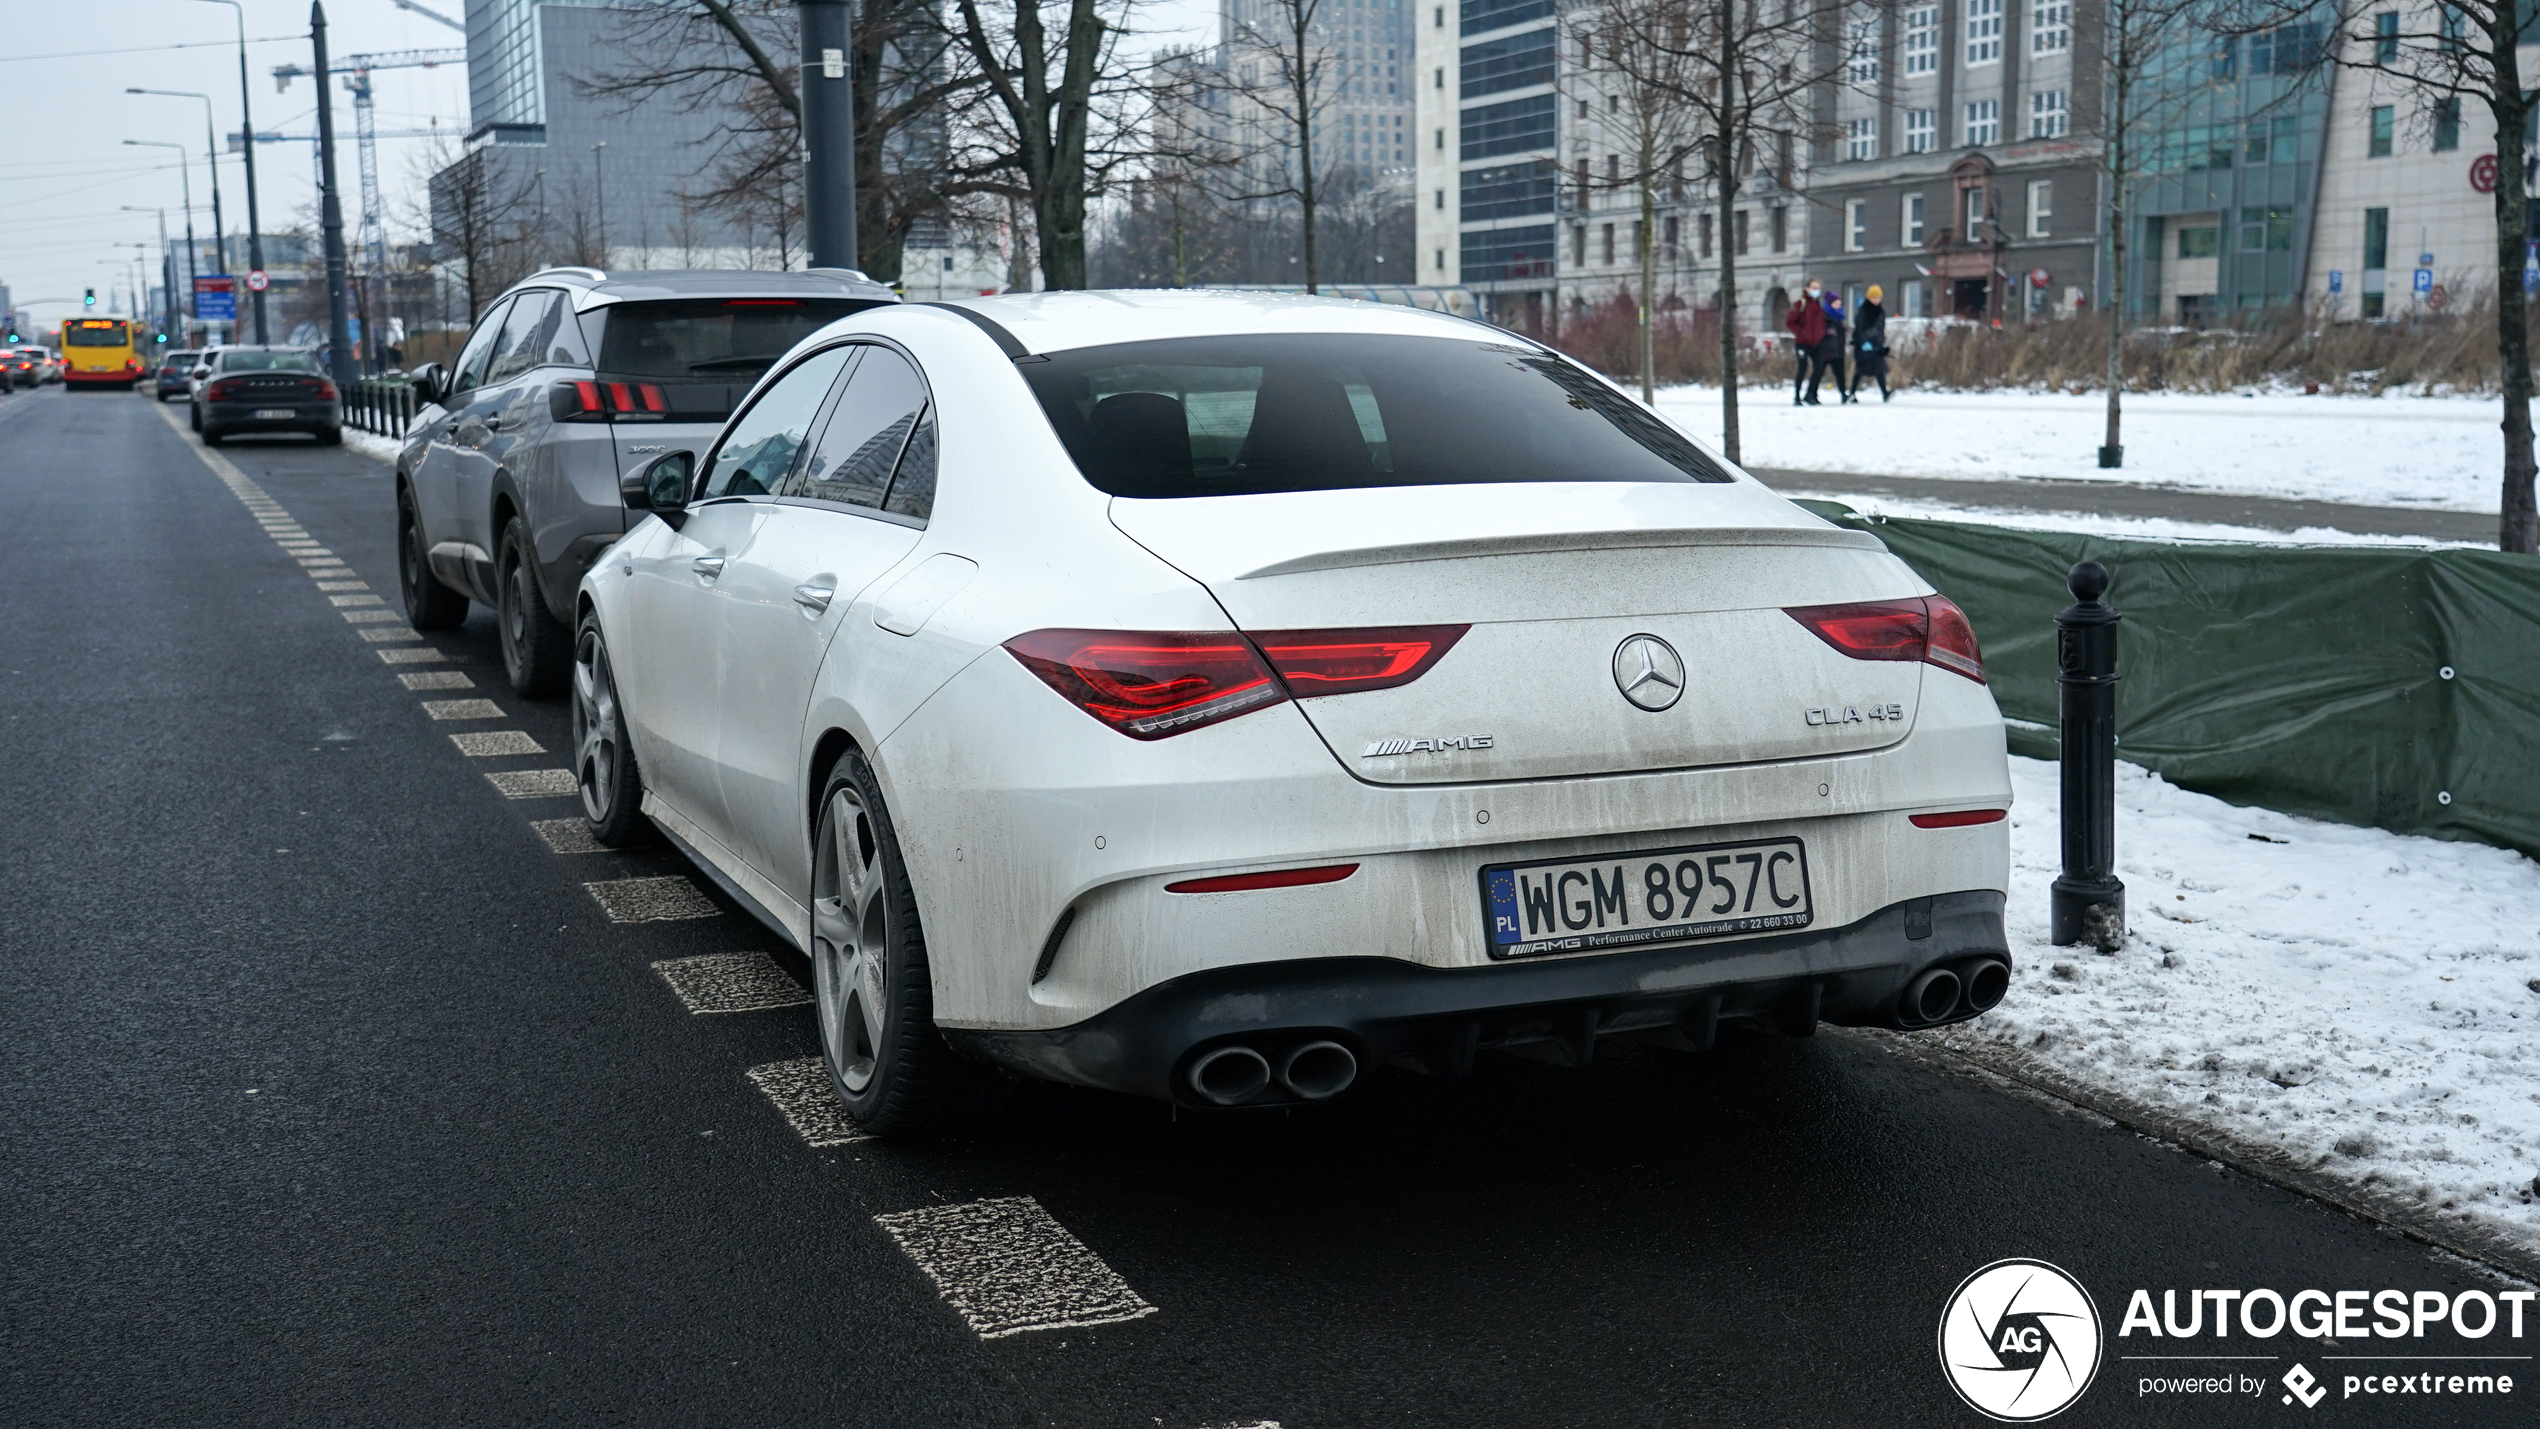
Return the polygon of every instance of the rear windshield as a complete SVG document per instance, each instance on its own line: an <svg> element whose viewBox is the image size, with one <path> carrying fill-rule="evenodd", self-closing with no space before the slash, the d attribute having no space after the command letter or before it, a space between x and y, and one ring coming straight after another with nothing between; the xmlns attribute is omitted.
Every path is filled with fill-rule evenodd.
<svg viewBox="0 0 2540 1429"><path fill-rule="evenodd" d="M1397 486L1548 482L1723 482L1733 479L1699 449L1631 400L1555 354L1492 340L1351 334L1281 334L1160 340L1067 351L1019 366L1069 453L1092 485L1114 496L1165 498Z"/></svg>
<svg viewBox="0 0 2540 1429"><path fill-rule="evenodd" d="M314 372L319 371L313 353L301 350L226 349L218 353L218 368L225 373L256 371L291 371Z"/></svg>
<svg viewBox="0 0 2540 1429"><path fill-rule="evenodd" d="M64 323L62 334L66 346L103 346L116 347L125 345L129 341L126 327L122 322Z"/></svg>
<svg viewBox="0 0 2540 1429"><path fill-rule="evenodd" d="M614 375L658 378L748 381L763 373L797 343L838 318L874 305L866 300L720 299L617 303L584 315L582 320L598 355L598 370Z"/></svg>

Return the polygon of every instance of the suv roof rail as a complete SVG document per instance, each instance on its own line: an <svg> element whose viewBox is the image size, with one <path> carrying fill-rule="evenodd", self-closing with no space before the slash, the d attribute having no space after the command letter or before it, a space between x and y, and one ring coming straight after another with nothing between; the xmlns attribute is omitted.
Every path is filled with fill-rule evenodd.
<svg viewBox="0 0 2540 1429"><path fill-rule="evenodd" d="M582 277L594 282L606 282L610 276L605 272L594 267L566 265L544 268L532 273L521 281L527 281L550 276L571 276Z"/></svg>

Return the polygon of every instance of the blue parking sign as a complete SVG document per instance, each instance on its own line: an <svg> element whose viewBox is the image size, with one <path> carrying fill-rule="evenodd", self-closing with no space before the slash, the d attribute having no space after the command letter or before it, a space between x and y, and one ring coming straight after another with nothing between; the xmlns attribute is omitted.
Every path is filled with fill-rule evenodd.
<svg viewBox="0 0 2540 1429"><path fill-rule="evenodd" d="M2327 279L2327 291L2333 294L2343 293L2343 270L2330 270Z"/></svg>
<svg viewBox="0 0 2540 1429"><path fill-rule="evenodd" d="M2418 295L2426 295L2431 293L2434 286L2434 275L2431 267L2419 267L2413 271L2413 292Z"/></svg>

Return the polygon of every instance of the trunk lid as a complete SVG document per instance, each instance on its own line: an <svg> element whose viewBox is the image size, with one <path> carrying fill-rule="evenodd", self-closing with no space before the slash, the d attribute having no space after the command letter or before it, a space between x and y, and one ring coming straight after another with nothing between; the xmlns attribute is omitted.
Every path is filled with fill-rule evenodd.
<svg viewBox="0 0 2540 1429"><path fill-rule="evenodd" d="M1757 486L1737 485L1511 485L1350 490L1168 500L1114 499L1113 522L1130 537L1205 585L1246 632L1468 623L1471 629L1426 675L1398 688L1298 699L1300 710L1352 775L1379 784L1572 777L1825 756L1876 749L1905 737L1925 670L1916 662L1855 660L1839 653L1786 613L1786 608L1925 594L1927 586L1869 535L1831 527ZM1654 712L1627 699L1621 685L1637 681L1656 704L1672 672L1668 650L1682 661L1681 694Z"/></svg>

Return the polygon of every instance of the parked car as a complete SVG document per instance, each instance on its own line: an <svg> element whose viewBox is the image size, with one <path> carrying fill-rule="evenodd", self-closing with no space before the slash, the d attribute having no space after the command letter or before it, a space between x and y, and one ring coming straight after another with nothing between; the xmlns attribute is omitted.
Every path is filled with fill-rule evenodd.
<svg viewBox="0 0 2540 1429"><path fill-rule="evenodd" d="M494 607L508 677L525 694L560 692L569 667L573 591L591 560L638 518L622 493L622 479L662 450L705 445L757 378L795 344L830 321L896 298L889 288L853 272L646 271L612 275L584 267L537 272L489 305L449 370L430 363L411 374L421 401L396 468L401 584L408 618L421 630L456 626L473 600Z"/></svg>
<svg viewBox="0 0 2540 1429"><path fill-rule="evenodd" d="M632 486L652 511L584 576L576 625L573 758L590 830L610 846L661 833L809 958L830 1083L870 1133L915 1132L999 1095L985 1067L1214 1108L1291 1106L1332 1097L1389 1061L1455 1074L1496 1046L1581 1065L1610 1036L1701 1049L1725 1026L1803 1034L1822 1023L1917 1028L1976 1017L2005 993L2009 777L2002 723L1965 615L1871 537L1826 523L1763 487L1604 378L1523 337L1412 308L1267 294L1051 293L870 310L825 329L790 355L709 443L668 442Z"/></svg>
<svg viewBox="0 0 2540 1429"><path fill-rule="evenodd" d="M167 353L155 371L152 389L157 400L164 402L173 396L192 397L191 372L202 363L205 353L198 351L184 350Z"/></svg>
<svg viewBox="0 0 2540 1429"><path fill-rule="evenodd" d="M340 395L309 349L251 345L225 347L212 351L194 378L189 420L207 446L217 446L233 435L298 432L312 435L321 445L337 445L343 437Z"/></svg>
<svg viewBox="0 0 2540 1429"><path fill-rule="evenodd" d="M0 365L6 365L9 384L12 388L33 389L40 385L42 378L42 360L37 349L17 348L0 355Z"/></svg>

